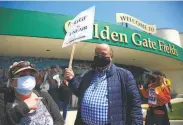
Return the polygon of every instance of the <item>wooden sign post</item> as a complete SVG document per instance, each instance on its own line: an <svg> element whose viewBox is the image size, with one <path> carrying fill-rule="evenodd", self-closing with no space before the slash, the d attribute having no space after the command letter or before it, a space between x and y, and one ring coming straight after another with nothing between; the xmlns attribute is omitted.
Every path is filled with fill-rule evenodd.
<svg viewBox="0 0 183 125"><path fill-rule="evenodd" d="M72 49L71 55L70 58L69 65L68 69L71 70L72 70L72 64L75 51L75 48L76 44L74 42Z"/></svg>

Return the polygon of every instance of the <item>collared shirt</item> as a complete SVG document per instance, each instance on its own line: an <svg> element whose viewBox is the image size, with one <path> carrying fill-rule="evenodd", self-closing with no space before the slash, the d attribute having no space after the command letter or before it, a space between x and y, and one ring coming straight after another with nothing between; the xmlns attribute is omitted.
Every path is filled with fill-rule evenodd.
<svg viewBox="0 0 183 125"><path fill-rule="evenodd" d="M83 99L81 103L81 115L84 122L89 125L103 125L109 123L108 114L108 100L107 95L108 97L107 84L107 80L105 71L96 70L95 73L94 77L90 85L86 91L84 95Z"/></svg>

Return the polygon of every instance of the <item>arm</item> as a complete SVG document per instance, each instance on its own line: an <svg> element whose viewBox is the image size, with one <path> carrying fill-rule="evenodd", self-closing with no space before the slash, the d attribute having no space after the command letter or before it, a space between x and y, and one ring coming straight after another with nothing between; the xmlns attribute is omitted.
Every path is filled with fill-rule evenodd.
<svg viewBox="0 0 183 125"><path fill-rule="evenodd" d="M59 111L59 109L57 105L50 95L46 92L41 92L40 94L43 98L44 99L46 100L48 110L50 111L51 117L52 115L54 125L64 125L64 121L62 116L61 115Z"/></svg>
<svg viewBox="0 0 183 125"><path fill-rule="evenodd" d="M22 102L21 102L16 106L13 108L9 108L4 115L0 117L0 125L12 125L19 124L22 117L23 118L30 110L34 110L37 109L38 105L38 101L43 98L39 97L35 98L29 97L31 98L26 99Z"/></svg>
<svg viewBox="0 0 183 125"><path fill-rule="evenodd" d="M30 111L27 105L25 104L27 103L22 102L20 103L18 103L20 104L14 107L15 108L8 109L4 115L0 117L0 125L13 125L18 124L23 116Z"/></svg>
<svg viewBox="0 0 183 125"><path fill-rule="evenodd" d="M80 86L85 75L86 74L90 71L91 70L89 70L78 77L74 77L74 74L72 70L68 69L67 68L64 76L67 80L69 84L69 86L74 94L78 97L79 95L79 90L78 92L79 86Z"/></svg>
<svg viewBox="0 0 183 125"><path fill-rule="evenodd" d="M136 82L132 74L130 73L132 72L127 71L126 74L126 83L127 99L127 107L128 105L127 110L127 125L143 125L142 116L141 99L136 83Z"/></svg>
<svg viewBox="0 0 183 125"><path fill-rule="evenodd" d="M68 85L74 94L78 97L79 93L78 95L78 89L80 84L82 80L82 76L78 76L80 77L74 77L73 79L69 80L68 81Z"/></svg>

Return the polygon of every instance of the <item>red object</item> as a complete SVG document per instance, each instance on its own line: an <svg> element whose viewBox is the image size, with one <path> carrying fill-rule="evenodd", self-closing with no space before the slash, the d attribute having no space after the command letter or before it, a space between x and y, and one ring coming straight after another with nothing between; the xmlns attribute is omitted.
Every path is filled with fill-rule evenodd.
<svg viewBox="0 0 183 125"><path fill-rule="evenodd" d="M67 81L65 80L64 79L62 83L67 86Z"/></svg>

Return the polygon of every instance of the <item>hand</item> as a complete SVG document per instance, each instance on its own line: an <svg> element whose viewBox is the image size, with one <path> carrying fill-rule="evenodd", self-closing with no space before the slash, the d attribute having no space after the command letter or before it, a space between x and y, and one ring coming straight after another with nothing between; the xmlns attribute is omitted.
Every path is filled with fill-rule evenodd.
<svg viewBox="0 0 183 125"><path fill-rule="evenodd" d="M143 89L143 85L138 85L138 87L141 91Z"/></svg>
<svg viewBox="0 0 183 125"><path fill-rule="evenodd" d="M36 110L38 106L40 101L41 101L42 97L37 97L35 98L31 97L29 98L24 100L24 101L28 107L30 111L31 110Z"/></svg>
<svg viewBox="0 0 183 125"><path fill-rule="evenodd" d="M64 76L67 80L72 80L70 79L74 78L74 73L72 69L70 69L66 68L66 70Z"/></svg>

